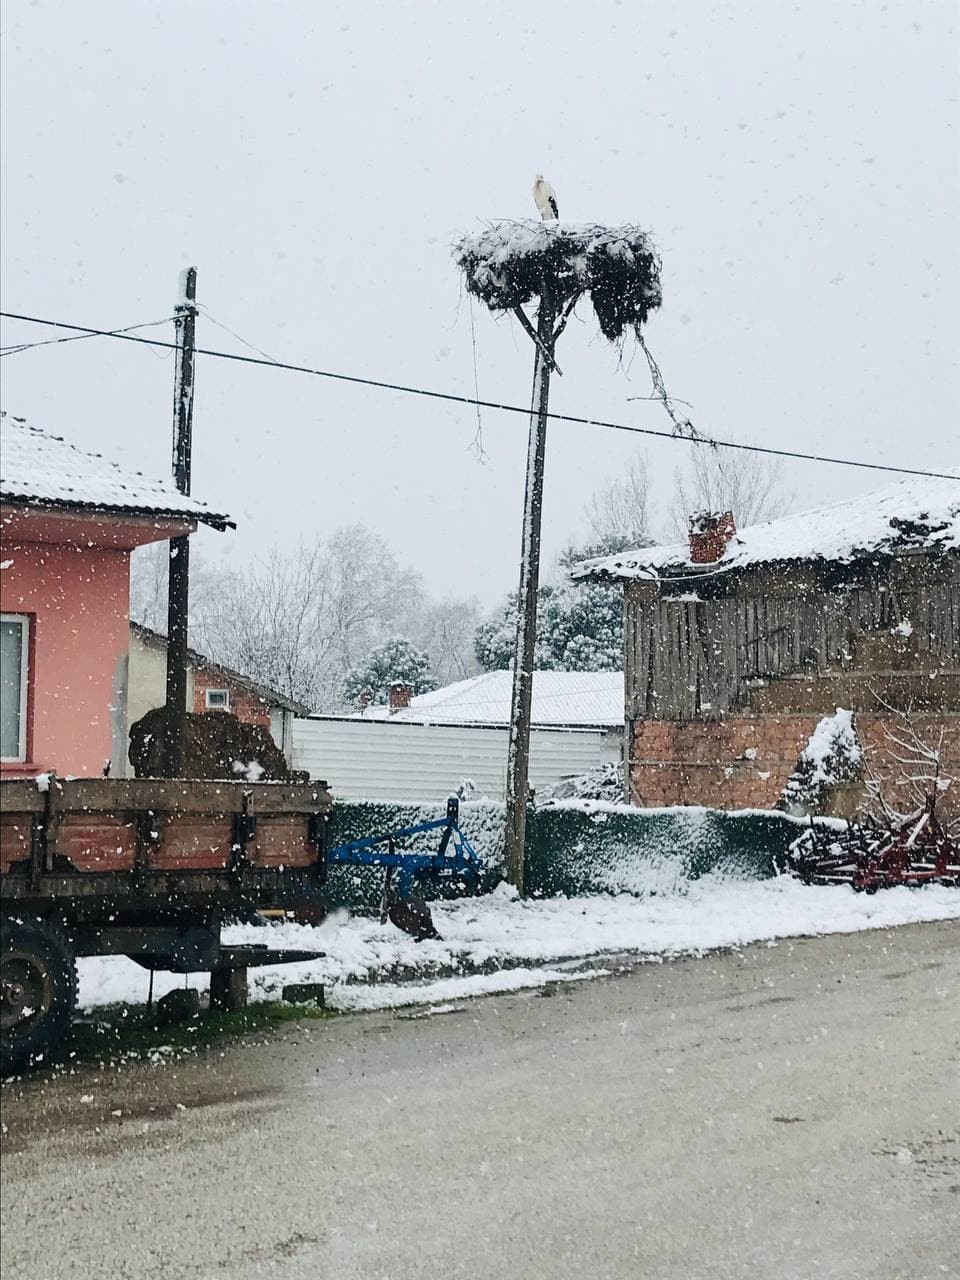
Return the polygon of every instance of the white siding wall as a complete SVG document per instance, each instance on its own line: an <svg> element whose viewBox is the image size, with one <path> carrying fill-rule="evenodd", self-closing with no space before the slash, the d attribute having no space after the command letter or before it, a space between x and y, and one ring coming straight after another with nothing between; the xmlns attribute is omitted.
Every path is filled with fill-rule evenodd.
<svg viewBox="0 0 960 1280"><path fill-rule="evenodd" d="M326 779L337 797L347 800L441 802L469 777L480 793L495 801L504 799L508 735L506 728L484 728L313 717L293 720L293 767L308 770L312 779ZM531 737L530 784L536 789L620 757L620 738L606 730L533 729Z"/></svg>
<svg viewBox="0 0 960 1280"><path fill-rule="evenodd" d="M129 659L127 689L127 721L129 726L141 718L148 710L165 705L166 693L166 649L147 642L131 629L129 643ZM188 666L187 677L187 708L192 711L194 698L194 673L192 667Z"/></svg>

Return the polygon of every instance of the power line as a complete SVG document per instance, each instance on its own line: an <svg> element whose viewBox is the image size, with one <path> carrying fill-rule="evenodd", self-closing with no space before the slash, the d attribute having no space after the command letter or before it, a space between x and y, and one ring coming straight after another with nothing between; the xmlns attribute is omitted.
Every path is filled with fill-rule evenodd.
<svg viewBox="0 0 960 1280"><path fill-rule="evenodd" d="M750 444L710 437L708 441L696 440L667 431L550 411L546 416L551 420L586 426L591 426L695 445L738 450L784 458L866 469L888 473L955 480L957 475L867 461ZM246 364L271 368L454 403L529 416L530 406L521 406L314 368L295 364L198 347L195 354ZM108 331L0 311L4 318L71 330L92 336L106 336L150 346L178 350L177 344L117 331Z"/></svg>
<svg viewBox="0 0 960 1280"><path fill-rule="evenodd" d="M5 347L0 347L0 356L7 356L40 347L65 343L86 339L95 336L106 336L119 337L136 330L154 327L171 322L174 317L164 317L163 319L104 332L92 331L82 332L69 337L45 340L33 343L15 344Z"/></svg>

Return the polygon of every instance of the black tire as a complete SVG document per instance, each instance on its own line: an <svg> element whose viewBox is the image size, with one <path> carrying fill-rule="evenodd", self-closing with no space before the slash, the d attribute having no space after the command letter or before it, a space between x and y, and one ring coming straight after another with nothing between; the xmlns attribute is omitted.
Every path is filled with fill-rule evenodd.
<svg viewBox="0 0 960 1280"><path fill-rule="evenodd" d="M73 948L59 928L35 918L4 916L0 921L0 1062L4 1075L17 1072L49 1056L69 1029L77 998L77 974Z"/></svg>

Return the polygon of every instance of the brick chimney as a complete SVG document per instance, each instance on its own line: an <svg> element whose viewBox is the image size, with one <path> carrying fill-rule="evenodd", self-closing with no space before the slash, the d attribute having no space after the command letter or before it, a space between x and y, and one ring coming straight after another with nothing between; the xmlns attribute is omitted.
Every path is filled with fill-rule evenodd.
<svg viewBox="0 0 960 1280"><path fill-rule="evenodd" d="M702 512L692 515L689 520L689 533L690 561L695 564L709 564L718 561L724 553L729 542L736 533L736 527L732 511L724 512Z"/></svg>
<svg viewBox="0 0 960 1280"><path fill-rule="evenodd" d="M390 684L388 692L388 701L390 714L409 707L412 693L412 686L402 681L396 681Z"/></svg>

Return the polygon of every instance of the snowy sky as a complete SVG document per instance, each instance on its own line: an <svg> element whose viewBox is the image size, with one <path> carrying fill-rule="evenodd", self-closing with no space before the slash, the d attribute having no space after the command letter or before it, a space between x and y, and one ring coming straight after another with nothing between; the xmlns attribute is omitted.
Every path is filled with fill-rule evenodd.
<svg viewBox="0 0 960 1280"><path fill-rule="evenodd" d="M473 394L471 311L448 253L452 238L484 218L531 215L531 178L542 170L555 184L564 218L641 222L662 247L664 307L647 329L672 393L694 402L697 425L720 435L936 469L960 463L960 191L957 10L955 2L687 3L329 3L253 0L85 0L85 4L7 0L3 88L3 308L107 328L169 316L181 265L198 265L198 298L218 320L274 356L300 364ZM358 519L382 533L436 593L494 599L515 585L526 427L519 417L483 412L484 465L469 452L477 417L460 407L262 369L201 359L196 398L194 493L239 519L238 534L200 536L238 558ZM3 406L118 460L162 475L168 464L172 376L170 354L99 338L3 359ZM562 340L553 409L662 427L662 410L627 398L650 393L643 357L620 364L585 307ZM550 430L544 522L547 555L583 527L582 504L641 442L622 434L555 423ZM526 404L532 360L528 338L473 304L480 395ZM887 483L871 473L797 462L784 476L802 506ZM661 499L687 445L645 445ZM236 339L202 318L200 344L242 351ZM4 322L4 343L54 336L50 331Z"/></svg>

